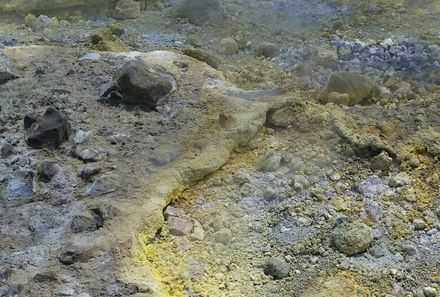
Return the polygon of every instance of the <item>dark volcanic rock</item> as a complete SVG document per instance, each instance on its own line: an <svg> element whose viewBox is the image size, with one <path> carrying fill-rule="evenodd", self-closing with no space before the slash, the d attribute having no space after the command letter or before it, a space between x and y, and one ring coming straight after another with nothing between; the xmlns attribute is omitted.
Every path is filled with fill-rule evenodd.
<svg viewBox="0 0 440 297"><path fill-rule="evenodd" d="M79 214L74 217L71 223L71 228L74 233L77 233L87 231L93 231L98 229L102 227L103 225L103 219L102 212L98 209L93 209L86 211Z"/></svg>
<svg viewBox="0 0 440 297"><path fill-rule="evenodd" d="M82 252L80 248L76 246L72 245L69 245L63 249L59 257L59 261L63 264L65 265L69 265L73 264L78 261L82 254Z"/></svg>
<svg viewBox="0 0 440 297"><path fill-rule="evenodd" d="M0 85L6 83L7 81L12 80L17 78L15 75L10 72L10 65L9 61L0 58Z"/></svg>
<svg viewBox="0 0 440 297"><path fill-rule="evenodd" d="M280 257L271 257L267 262L264 268L264 273L271 276L275 279L281 279L287 277L290 271L290 267L288 263L282 258Z"/></svg>
<svg viewBox="0 0 440 297"><path fill-rule="evenodd" d="M70 125L65 115L61 112L53 107L49 107L41 118L37 119L31 115L26 116L24 120L26 130L26 141L28 145L34 148L56 148L68 138L70 133Z"/></svg>
<svg viewBox="0 0 440 297"><path fill-rule="evenodd" d="M10 72L6 70L2 70L0 66L0 84L3 84L10 80L12 80L16 78L16 76L11 73Z"/></svg>
<svg viewBox="0 0 440 297"><path fill-rule="evenodd" d="M162 75L156 73L140 61L130 61L117 71L109 87L102 96L101 100L114 104L139 105L145 106L152 110L156 107L160 99L171 92L173 88L172 80Z"/></svg>
<svg viewBox="0 0 440 297"><path fill-rule="evenodd" d="M37 169L37 173L39 180L44 182L46 183L50 181L58 172L58 168L54 162L48 161L44 161L39 164Z"/></svg>

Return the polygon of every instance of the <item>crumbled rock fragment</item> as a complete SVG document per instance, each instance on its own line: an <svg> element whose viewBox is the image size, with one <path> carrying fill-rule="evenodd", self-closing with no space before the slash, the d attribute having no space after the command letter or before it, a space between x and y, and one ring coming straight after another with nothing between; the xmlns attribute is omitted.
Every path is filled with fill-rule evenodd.
<svg viewBox="0 0 440 297"><path fill-rule="evenodd" d="M426 227L426 222L423 220L419 219L415 219L413 223L414 225L414 229L417 230L424 230Z"/></svg>
<svg viewBox="0 0 440 297"><path fill-rule="evenodd" d="M90 166L85 166L81 171L79 175L82 179L87 180L88 180L93 176L101 172L102 169L100 167Z"/></svg>
<svg viewBox="0 0 440 297"><path fill-rule="evenodd" d="M18 78L12 72L11 67L12 69L12 62L11 62L7 59L1 58L0 56L0 85L5 83L9 81Z"/></svg>
<svg viewBox="0 0 440 297"><path fill-rule="evenodd" d="M390 177L389 184L389 186L396 188L406 186L404 185L409 185L411 182L411 180L409 176L404 172L401 172L397 174Z"/></svg>
<svg viewBox="0 0 440 297"><path fill-rule="evenodd" d="M255 50L255 56L260 57L268 58L272 58L278 56L279 54L279 48L275 45L271 43L267 42L263 42L258 45L257 46Z"/></svg>
<svg viewBox="0 0 440 297"><path fill-rule="evenodd" d="M37 273L33 278L33 281L36 282L41 282L39 283L46 282L52 282L57 281L58 278L56 274L52 272L39 272L41 273Z"/></svg>
<svg viewBox="0 0 440 297"><path fill-rule="evenodd" d="M36 119L29 116L25 117L26 141L28 145L34 148L58 148L62 143L68 139L70 132L70 125L64 113L50 106L45 112L42 117Z"/></svg>
<svg viewBox="0 0 440 297"><path fill-rule="evenodd" d="M71 229L73 233L78 233L86 231L93 231L98 229L102 227L103 225L103 219L101 211L98 209L92 209L90 210L84 211L74 216L71 223Z"/></svg>
<svg viewBox="0 0 440 297"><path fill-rule="evenodd" d="M339 251L349 256L363 252L370 247L374 239L373 232L371 228L366 225L362 223L348 223L337 227L334 231L332 235L332 243L335 248Z"/></svg>
<svg viewBox="0 0 440 297"><path fill-rule="evenodd" d="M190 220L183 217L170 216L166 221L170 234L177 236L184 236L190 234L193 229L193 222Z"/></svg>
<svg viewBox="0 0 440 297"><path fill-rule="evenodd" d="M77 149L76 154L77 157L81 160L87 163L88 162L97 162L102 160L107 156L106 152L100 149L94 148L88 148L86 149Z"/></svg>
<svg viewBox="0 0 440 297"><path fill-rule="evenodd" d="M71 265L78 261L82 254L82 252L80 248L74 245L69 245L62 249L58 259L61 263L65 265Z"/></svg>
<svg viewBox="0 0 440 297"><path fill-rule="evenodd" d="M144 106L152 110L156 107L160 99L171 92L173 89L172 81L168 78L155 72L140 61L129 61L122 68L118 70L113 79L109 88L104 93L101 98L108 103L116 104L137 105Z"/></svg>
<svg viewBox="0 0 440 297"><path fill-rule="evenodd" d="M58 173L59 169L55 162L49 161L43 161L38 165L37 170L37 175L40 181L47 183Z"/></svg>
<svg viewBox="0 0 440 297"><path fill-rule="evenodd" d="M14 148L11 143L7 142L4 142L0 147L0 156L3 158L5 158L13 154L14 152Z"/></svg>
<svg viewBox="0 0 440 297"><path fill-rule="evenodd" d="M437 289L436 289L432 287L427 287L423 288L423 293L425 297L434 297L438 296L437 293Z"/></svg>
<svg viewBox="0 0 440 297"><path fill-rule="evenodd" d="M272 257L267 261L265 266L264 269L264 273L271 276L275 279L282 279L288 276L290 271L290 267L288 263L281 257Z"/></svg>
<svg viewBox="0 0 440 297"><path fill-rule="evenodd" d="M385 171L389 170L390 167L392 163L393 159L389 156L387 152L383 151L378 155L376 156L371 159L371 164L370 166L372 170L378 170Z"/></svg>
<svg viewBox="0 0 440 297"><path fill-rule="evenodd" d="M198 241L200 241L204 240L205 235L203 227L199 221L195 220L193 222L193 229L191 233L191 239Z"/></svg>
<svg viewBox="0 0 440 297"><path fill-rule="evenodd" d="M89 138L91 134L91 131L88 131L78 130L73 138L74 144L82 144L88 141Z"/></svg>
<svg viewBox="0 0 440 297"><path fill-rule="evenodd" d="M110 173L106 173L96 178L93 183L88 186L84 193L85 195L96 196L100 196L117 191L120 186L119 178L117 175Z"/></svg>

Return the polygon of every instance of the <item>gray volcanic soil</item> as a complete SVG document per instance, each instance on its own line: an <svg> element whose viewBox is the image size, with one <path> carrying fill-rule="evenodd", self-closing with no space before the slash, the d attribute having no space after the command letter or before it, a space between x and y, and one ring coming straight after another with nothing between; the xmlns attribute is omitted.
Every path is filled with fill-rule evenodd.
<svg viewBox="0 0 440 297"><path fill-rule="evenodd" d="M412 296L438 296L440 281L440 178L440 41L438 33L440 7L436 1L367 1L219 1L186 1L200 9L185 10L178 1L139 2L130 1L108 2L84 9L80 2L60 1L60 7L28 7L38 2L0 1L0 259L0 296ZM117 72L128 60L144 64L173 82L174 91L160 100L154 110L135 105L111 104L98 100ZM24 124L34 112L41 115L50 106L64 113L71 127L70 136L57 148L31 148ZM321 93L330 75L337 78ZM30 11L39 19L26 16Z"/></svg>

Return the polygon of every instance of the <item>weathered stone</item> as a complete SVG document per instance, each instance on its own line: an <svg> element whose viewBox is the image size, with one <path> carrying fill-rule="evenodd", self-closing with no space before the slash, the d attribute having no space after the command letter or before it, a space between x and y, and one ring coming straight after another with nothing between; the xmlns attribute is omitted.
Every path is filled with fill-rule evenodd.
<svg viewBox="0 0 440 297"><path fill-rule="evenodd" d="M89 180L92 176L97 174L101 172L101 168L99 167L87 166L82 169L79 175L82 179L87 180Z"/></svg>
<svg viewBox="0 0 440 297"><path fill-rule="evenodd" d="M59 260L62 264L67 265L71 265L78 261L80 258L82 254L82 250L78 246L72 245L68 245L62 250L59 256Z"/></svg>
<svg viewBox="0 0 440 297"><path fill-rule="evenodd" d="M438 296L437 294L437 290L435 288L431 287L426 287L423 289L423 293L425 297L434 297Z"/></svg>
<svg viewBox="0 0 440 297"><path fill-rule="evenodd" d="M166 149L162 149L154 152L152 156L151 155L150 160L154 165L158 166L162 166L167 164L173 161L178 157L179 153L180 153L178 149L170 148Z"/></svg>
<svg viewBox="0 0 440 297"><path fill-rule="evenodd" d="M333 103L341 105L348 105L350 100L349 98L349 94L345 93L342 94L337 92L332 92L328 94L328 101L329 103Z"/></svg>
<svg viewBox="0 0 440 297"><path fill-rule="evenodd" d="M220 45L220 50L219 50L221 54L228 56L236 54L239 52L239 48L236 41L233 38L229 37L221 40Z"/></svg>
<svg viewBox="0 0 440 297"><path fill-rule="evenodd" d="M71 224L71 228L72 232L77 233L83 232L86 231L93 231L98 229L102 227L103 225L103 219L101 211L98 209L92 209L80 213L73 218Z"/></svg>
<svg viewBox="0 0 440 297"><path fill-rule="evenodd" d="M24 116L24 128L27 129L35 122L39 119L38 118L37 114L33 113L29 113Z"/></svg>
<svg viewBox="0 0 440 297"><path fill-rule="evenodd" d="M264 273L271 276L275 279L282 279L288 276L288 275L290 271L290 267L288 263L281 257L272 257L267 261L265 266L264 269Z"/></svg>
<svg viewBox="0 0 440 297"><path fill-rule="evenodd" d="M190 238L197 241L201 241L204 240L205 235L203 227L199 221L195 220L193 222L193 227Z"/></svg>
<svg viewBox="0 0 440 297"><path fill-rule="evenodd" d="M295 117L294 118L295 111L293 107L289 106L282 108L268 114L268 123L273 126L278 127L286 128L293 124Z"/></svg>
<svg viewBox="0 0 440 297"><path fill-rule="evenodd" d="M390 167L392 163L393 160L392 159L388 154L387 152L383 151L378 155L376 156L371 159L371 164L370 166L372 170L376 170L387 171Z"/></svg>
<svg viewBox="0 0 440 297"><path fill-rule="evenodd" d="M36 20L37 19L35 15L31 14L27 14L29 15L26 15L25 20L25 25L28 27L33 28L35 24Z"/></svg>
<svg viewBox="0 0 440 297"><path fill-rule="evenodd" d="M8 142L6 142L2 144L0 148L0 156L3 158L5 158L13 154L14 152L14 147Z"/></svg>
<svg viewBox="0 0 440 297"><path fill-rule="evenodd" d="M9 182L6 187L5 191L5 195L8 200L18 200L23 198L32 196L34 194L33 185L33 178L34 174L32 172L24 170L20 170Z"/></svg>
<svg viewBox="0 0 440 297"><path fill-rule="evenodd" d="M184 54L200 61L204 62L210 66L216 69L219 67L219 63L220 63L217 57L216 57L212 54L207 52L207 51L200 49L187 48L183 50Z"/></svg>
<svg viewBox="0 0 440 297"><path fill-rule="evenodd" d="M181 217L170 216L167 220L167 226L169 230L170 234L177 236L184 236L190 234L193 229L193 223L191 220Z"/></svg>
<svg viewBox="0 0 440 297"><path fill-rule="evenodd" d="M96 49L101 51L116 52L126 52L130 50L128 46L121 40L120 39L117 39L113 40L103 40L98 43L96 47Z"/></svg>
<svg viewBox="0 0 440 297"><path fill-rule="evenodd" d="M52 107L48 107L43 116L32 123L26 132L26 141L28 145L34 148L57 148L63 142L68 139L70 132L70 125L66 117L63 113ZM25 118L25 127L30 123L30 120Z"/></svg>
<svg viewBox="0 0 440 297"><path fill-rule="evenodd" d="M172 81L167 77L158 74L151 70L143 63L139 61L130 61L117 71L109 88L105 92L102 97L102 99L110 103L118 104L137 105L145 106L151 110L156 107L160 99L171 92L173 88Z"/></svg>
<svg viewBox="0 0 440 297"><path fill-rule="evenodd" d="M5 83L9 81L17 78L11 71L12 64L9 60L5 59L0 59L0 85Z"/></svg>
<svg viewBox="0 0 440 297"><path fill-rule="evenodd" d="M362 75L357 74L348 72L337 72L332 74L328 80L326 85L319 96L322 103L326 103L329 102L329 93L336 92L342 94L349 94L349 100L348 105L354 105L359 103L371 95L371 93L374 87L374 83L367 77Z"/></svg>
<svg viewBox="0 0 440 297"><path fill-rule="evenodd" d="M105 40L114 40L114 35L112 31L108 28L101 28L92 32L91 36L90 34L90 39L92 43L96 45Z"/></svg>
<svg viewBox="0 0 440 297"><path fill-rule="evenodd" d="M299 297L359 297L365 295L358 293L356 285L350 279L346 278L332 278L334 279L329 279L322 283L316 286L310 288L303 294Z"/></svg>
<svg viewBox="0 0 440 297"><path fill-rule="evenodd" d="M59 170L57 165L53 162L49 161L43 161L38 165L37 170L37 175L39 180L46 183L50 182L51 179L57 174Z"/></svg>
<svg viewBox="0 0 440 297"><path fill-rule="evenodd" d="M59 22L57 18L55 17L50 18L46 15L39 15L35 20L32 25L32 28L34 32L43 32L47 29L55 29L59 26Z"/></svg>
<svg viewBox="0 0 440 297"><path fill-rule="evenodd" d="M119 1L118 1L113 13L114 17L118 19L135 19L141 16L141 3L133 0L121 0Z"/></svg>
<svg viewBox="0 0 440 297"><path fill-rule="evenodd" d="M107 156L106 152L100 149L93 148L89 148L87 149L77 149L76 154L77 157L81 160L87 163L88 162L97 162L102 160Z"/></svg>
<svg viewBox="0 0 440 297"><path fill-rule="evenodd" d="M332 235L332 243L335 248L339 251L349 256L363 252L371 245L374 239L373 232L371 228L366 225L362 223L348 223L338 227L335 229Z"/></svg>
<svg viewBox="0 0 440 297"><path fill-rule="evenodd" d="M202 25L212 21L220 20L222 16L219 1L217 0L184 0L176 10L176 16L179 17L188 19L192 23L198 25Z"/></svg>
<svg viewBox="0 0 440 297"><path fill-rule="evenodd" d="M55 273L51 272L40 272L42 273L37 273L33 278L34 282L52 282L57 281L57 277Z"/></svg>
<svg viewBox="0 0 440 297"><path fill-rule="evenodd" d="M275 171L279 168L281 161L281 157L278 155L274 153L270 153L262 162L260 168L261 171L266 172Z"/></svg>
<svg viewBox="0 0 440 297"><path fill-rule="evenodd" d="M255 52L255 56L260 57L271 58L275 57L279 55L279 48L275 45L271 43L267 42L262 42L256 47Z"/></svg>
<svg viewBox="0 0 440 297"><path fill-rule="evenodd" d="M95 179L95 180L92 184L88 186L84 194L86 195L95 196L99 196L114 192L120 187L119 178L119 177L114 174L110 173L107 173L102 175Z"/></svg>
<svg viewBox="0 0 440 297"><path fill-rule="evenodd" d="M88 131L78 130L73 138L73 139L74 144L82 144L88 141L89 138L91 134L91 131Z"/></svg>
<svg viewBox="0 0 440 297"><path fill-rule="evenodd" d="M413 223L414 225L414 229L417 230L424 230L426 228L426 224L424 220L419 219L415 219Z"/></svg>
<svg viewBox="0 0 440 297"><path fill-rule="evenodd" d="M395 188L402 187L411 183L411 180L409 176L404 172L401 172L396 175L391 176L389 182L389 184L390 186Z"/></svg>

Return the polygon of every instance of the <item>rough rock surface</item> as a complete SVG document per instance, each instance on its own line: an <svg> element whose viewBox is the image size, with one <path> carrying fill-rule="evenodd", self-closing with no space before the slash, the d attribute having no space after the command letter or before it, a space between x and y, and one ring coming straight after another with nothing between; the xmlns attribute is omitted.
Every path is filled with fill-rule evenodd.
<svg viewBox="0 0 440 297"><path fill-rule="evenodd" d="M70 125L68 120L64 113L50 106L41 117L32 120L28 117L24 124L26 131L26 141L28 145L34 148L58 148L62 143L68 139L70 132Z"/></svg>
<svg viewBox="0 0 440 297"><path fill-rule="evenodd" d="M139 105L145 106L149 109L154 109L162 98L173 90L173 83L170 78L156 73L151 69L146 66L142 61L130 61L123 66L116 74L108 89L103 93L102 98L104 101L114 104Z"/></svg>
<svg viewBox="0 0 440 297"><path fill-rule="evenodd" d="M349 256L363 252L370 247L374 239L372 229L366 225L361 223L353 223L351 224L347 224L337 227L333 233L332 238L332 243L336 249L345 254Z"/></svg>
<svg viewBox="0 0 440 297"><path fill-rule="evenodd" d="M326 85L320 94L320 99L322 103L330 102L331 99L334 100L331 95L333 92L341 94L348 94L349 98L348 105L354 105L359 103L366 98L371 95L374 85L374 83L366 76L353 73L345 72L339 72L331 74L329 78Z"/></svg>

